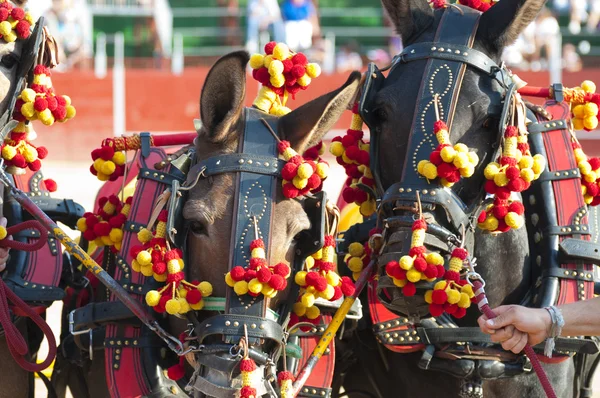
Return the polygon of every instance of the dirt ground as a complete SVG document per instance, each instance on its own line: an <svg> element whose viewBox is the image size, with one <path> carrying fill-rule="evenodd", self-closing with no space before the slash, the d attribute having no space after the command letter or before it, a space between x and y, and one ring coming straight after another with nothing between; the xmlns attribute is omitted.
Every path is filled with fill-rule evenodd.
<svg viewBox="0 0 600 398"><path fill-rule="evenodd" d="M71 163L46 161L44 163L44 173L45 177L52 178L56 180L58 184L58 191L52 195L58 198L70 198L83 205L86 210L91 209L95 198L96 193L101 184L89 173L88 169L90 164L86 162ZM329 158L332 169L330 176L325 182L325 189L328 194L329 199L335 203L337 199L337 192L339 192L344 181L343 169L335 164L335 160ZM57 340L60 333L60 316L62 303L58 302L49 308L48 313L48 322L55 333ZM36 387L35 398L47 397L47 392L43 384L40 379L36 379ZM596 377L594 381L594 398L600 398L600 377ZM47 351L47 345L44 340L39 357L44 358ZM72 231L66 230L74 236L77 234ZM70 393L67 398L71 398Z"/></svg>

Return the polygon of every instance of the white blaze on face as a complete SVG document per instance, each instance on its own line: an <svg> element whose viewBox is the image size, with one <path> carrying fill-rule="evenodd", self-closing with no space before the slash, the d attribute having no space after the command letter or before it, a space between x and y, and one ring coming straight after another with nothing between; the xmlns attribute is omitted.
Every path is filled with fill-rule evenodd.
<svg viewBox="0 0 600 398"><path fill-rule="evenodd" d="M17 42L7 43L0 39L0 115L4 113L9 101L9 96L12 92L16 83L16 76L23 45L23 40L17 40Z"/></svg>

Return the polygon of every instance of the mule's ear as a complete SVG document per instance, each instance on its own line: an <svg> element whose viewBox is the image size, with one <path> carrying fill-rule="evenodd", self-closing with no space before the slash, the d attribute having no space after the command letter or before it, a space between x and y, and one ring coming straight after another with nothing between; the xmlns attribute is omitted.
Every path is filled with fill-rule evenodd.
<svg viewBox="0 0 600 398"><path fill-rule="evenodd" d="M426 28L434 19L433 10L426 0L381 0L384 7L391 21L394 25L397 32L402 38L404 43L408 43L410 37L420 31Z"/></svg>
<svg viewBox="0 0 600 398"><path fill-rule="evenodd" d="M297 109L280 118L278 126L280 136L289 141L291 145L297 152L302 153L311 146L319 142L323 137L333 126L345 110L347 110L356 96L361 77L360 72L353 72L344 85L336 90L322 96L305 104Z"/></svg>
<svg viewBox="0 0 600 398"><path fill-rule="evenodd" d="M246 66L249 60L249 54L243 50L229 54L219 59L208 73L202 89L200 100L200 111L202 126L200 134L205 136L211 141L215 143L223 142L228 138L228 134L240 117L244 104L246 81Z"/></svg>
<svg viewBox="0 0 600 398"><path fill-rule="evenodd" d="M536 17L546 2L546 0L503 0L498 2L481 16L480 22L477 34L477 39L485 45L489 46L491 50L499 54L503 48L515 42L518 37L525 29Z"/></svg>

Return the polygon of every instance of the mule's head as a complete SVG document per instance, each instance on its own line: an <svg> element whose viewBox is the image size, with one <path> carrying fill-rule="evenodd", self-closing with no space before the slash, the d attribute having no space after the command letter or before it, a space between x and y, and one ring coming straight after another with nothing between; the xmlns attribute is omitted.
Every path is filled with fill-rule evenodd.
<svg viewBox="0 0 600 398"><path fill-rule="evenodd" d="M386 171L382 176L383 187L387 189L392 183L400 181L402 165L406 156L408 138L415 112L414 100L418 94L425 71L427 59L398 64L390 73L383 87L369 106L375 114L374 124L369 127L380 135L379 146L381 164L380 169ZM452 143L462 142L477 151L480 159L475 175L469 179L468 188L459 183L455 189L464 199L474 193L469 187L481 188L483 167L489 162L495 145L499 114L498 107L502 99L502 91L498 82L471 67L467 67L462 84L450 132ZM536 16L546 0L502 0L482 14L472 47L487 55L498 64L504 48L514 42L518 36ZM441 18L442 10L433 11L426 0L381 0L398 34L402 37L404 46L425 42L433 42ZM448 78L441 72L437 78ZM429 131L434 126L425 126Z"/></svg>

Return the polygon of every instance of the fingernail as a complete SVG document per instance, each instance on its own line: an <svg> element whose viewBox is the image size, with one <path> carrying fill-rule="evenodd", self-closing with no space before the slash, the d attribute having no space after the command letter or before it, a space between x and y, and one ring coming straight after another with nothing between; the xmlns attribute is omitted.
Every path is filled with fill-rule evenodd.
<svg viewBox="0 0 600 398"><path fill-rule="evenodd" d="M490 320L487 320L486 322L488 326L494 326L494 322L491 318Z"/></svg>

